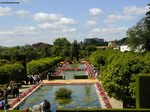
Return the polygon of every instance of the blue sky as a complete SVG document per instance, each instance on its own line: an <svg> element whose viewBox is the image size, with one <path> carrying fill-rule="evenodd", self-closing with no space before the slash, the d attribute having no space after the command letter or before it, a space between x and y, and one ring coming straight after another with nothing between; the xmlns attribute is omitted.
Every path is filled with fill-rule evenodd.
<svg viewBox="0 0 150 112"><path fill-rule="evenodd" d="M15 46L20 45L31 44L39 42L43 42L47 43L52 44L55 39L61 37L66 37L71 43L73 40L77 40L79 42L84 40L84 38L103 38L107 41L116 40L120 39L126 36L126 32L128 28L136 24L139 20L143 18L148 10L147 4L149 3L149 0L0 0L0 46ZM2 2L19 2L19 4L2 4Z"/></svg>

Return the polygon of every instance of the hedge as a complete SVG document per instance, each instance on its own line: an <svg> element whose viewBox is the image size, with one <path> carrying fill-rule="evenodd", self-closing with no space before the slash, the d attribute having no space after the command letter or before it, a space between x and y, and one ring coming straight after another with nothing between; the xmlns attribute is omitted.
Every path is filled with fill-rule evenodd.
<svg viewBox="0 0 150 112"><path fill-rule="evenodd" d="M150 109L57 109L57 111L55 112L146 112L150 111Z"/></svg>
<svg viewBox="0 0 150 112"><path fill-rule="evenodd" d="M86 75L82 75L78 76L74 76L74 79L88 79L88 76Z"/></svg>
<svg viewBox="0 0 150 112"><path fill-rule="evenodd" d="M150 110L150 95L149 97L150 93L150 87L149 89L150 81L150 74L140 74L136 76L136 96L137 94L136 99L136 107L139 108L149 108Z"/></svg>
<svg viewBox="0 0 150 112"><path fill-rule="evenodd" d="M50 78L51 80L60 79L64 79L63 76L51 76Z"/></svg>
<svg viewBox="0 0 150 112"><path fill-rule="evenodd" d="M9 82L11 80L19 82L20 81L26 78L25 69L22 64L18 63L14 63L16 64L6 64L2 66L0 66L0 84L4 84Z"/></svg>
<svg viewBox="0 0 150 112"><path fill-rule="evenodd" d="M54 57L52 58L44 58L37 60L33 60L27 64L27 74L30 74L35 75L43 72L49 69L55 65L63 59L60 57Z"/></svg>
<svg viewBox="0 0 150 112"><path fill-rule="evenodd" d="M7 110L7 112L22 112L22 110ZM0 112L4 112L4 110L0 110Z"/></svg>

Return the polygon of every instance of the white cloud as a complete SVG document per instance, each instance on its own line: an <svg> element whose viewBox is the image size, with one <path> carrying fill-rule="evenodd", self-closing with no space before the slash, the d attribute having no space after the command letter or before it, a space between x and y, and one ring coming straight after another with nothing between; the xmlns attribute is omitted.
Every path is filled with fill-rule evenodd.
<svg viewBox="0 0 150 112"><path fill-rule="evenodd" d="M39 12L41 13L37 13L33 15L33 19L37 21L56 21L60 20L61 17L62 19L62 15L58 15L53 13L48 14L48 13Z"/></svg>
<svg viewBox="0 0 150 112"><path fill-rule="evenodd" d="M15 27L15 29L13 31L14 34L17 35L34 35L36 30L36 28L32 26L28 26L24 27L20 26L19 26Z"/></svg>
<svg viewBox="0 0 150 112"><path fill-rule="evenodd" d="M57 24L68 25L72 25L78 23L72 18L67 18L64 17L60 18L58 22L57 23Z"/></svg>
<svg viewBox="0 0 150 112"><path fill-rule="evenodd" d="M119 15L111 14L113 15L108 15L106 19L103 21L106 23L113 23L119 20L123 20L127 21L132 20L136 17L129 15Z"/></svg>
<svg viewBox="0 0 150 112"><path fill-rule="evenodd" d="M39 24L38 26L44 29L51 29L52 28L53 30L53 25L49 23L45 23L43 24ZM54 27L54 29L55 29L55 28Z"/></svg>
<svg viewBox="0 0 150 112"><path fill-rule="evenodd" d="M71 27L73 26L78 22L76 21L72 18L67 18L62 15L58 14L50 13L36 13L36 15L35 13L33 17L34 19L35 20L36 20L40 22L40 24L38 24L38 28L39 27L43 29L46 29L48 31L52 31L50 32L61 34L62 32L64 33L71 32L69 33L77 31L75 30L77 29Z"/></svg>
<svg viewBox="0 0 150 112"><path fill-rule="evenodd" d="M9 36L13 34L11 31L0 31L0 36L7 36L5 35Z"/></svg>
<svg viewBox="0 0 150 112"><path fill-rule="evenodd" d="M55 24L60 25L72 25L78 23L72 18L68 18L61 16L63 15L51 13L50 14L41 12L42 13L37 13L33 15L34 20L42 22L46 22L51 23L57 25Z"/></svg>
<svg viewBox="0 0 150 112"><path fill-rule="evenodd" d="M102 35L113 34L117 33L121 31L125 31L129 28L127 27L115 27L111 28L96 28L91 30L91 33L101 33Z"/></svg>
<svg viewBox="0 0 150 112"><path fill-rule="evenodd" d="M63 25L58 25L55 23L45 23L37 25L41 28L51 30L60 30L64 28L67 28L67 26Z"/></svg>
<svg viewBox="0 0 150 112"><path fill-rule="evenodd" d="M96 25L96 21L94 20L88 20L87 22L86 20L85 26L87 27Z"/></svg>
<svg viewBox="0 0 150 112"><path fill-rule="evenodd" d="M38 31L36 27L30 26L17 26L12 29L2 30L0 30L0 40L3 40L1 41L0 41L0 45L5 46L13 46L20 45L31 44L35 42L39 41L40 38L38 37L44 37L42 36L41 36L41 32Z"/></svg>
<svg viewBox="0 0 150 112"><path fill-rule="evenodd" d="M10 7L0 7L0 16L3 16L10 15L12 10Z"/></svg>
<svg viewBox="0 0 150 112"><path fill-rule="evenodd" d="M30 12L25 10L19 10L15 12L17 13L16 14L20 17L24 18L29 16L30 14Z"/></svg>
<svg viewBox="0 0 150 112"><path fill-rule="evenodd" d="M114 27L108 28L110 27L106 28L96 28L92 29L89 33L89 37L104 37L108 40L109 39L110 40L114 38L114 39L118 38L122 38L126 36L126 32L128 28L129 27Z"/></svg>
<svg viewBox="0 0 150 112"><path fill-rule="evenodd" d="M149 9L148 6L142 7L130 6L126 6L128 7L124 7L123 12L124 10L124 14L131 14L136 15L145 14L148 10Z"/></svg>
<svg viewBox="0 0 150 112"><path fill-rule="evenodd" d="M91 8L90 10L89 8L89 13L94 16L97 16L103 13L103 11L101 9L97 8Z"/></svg>
<svg viewBox="0 0 150 112"><path fill-rule="evenodd" d="M21 27L23 26L18 26L13 29L8 31L4 30L6 31L0 31L0 36L17 36L21 35L22 36L26 36L31 35L29 36L34 35L38 32L36 32L36 28L31 26Z"/></svg>
<svg viewBox="0 0 150 112"><path fill-rule="evenodd" d="M54 31L58 33L64 32L63 33L71 33L71 32L75 32L76 31L76 28L69 27L65 25L57 25L58 24L44 23L44 24L39 24L38 26L43 29L47 29L50 30L52 32ZM58 30L56 31L56 30ZM58 31L58 32L57 31Z"/></svg>
<svg viewBox="0 0 150 112"><path fill-rule="evenodd" d="M76 28L71 28L69 29L63 29L62 32L67 33L71 33L76 31Z"/></svg>

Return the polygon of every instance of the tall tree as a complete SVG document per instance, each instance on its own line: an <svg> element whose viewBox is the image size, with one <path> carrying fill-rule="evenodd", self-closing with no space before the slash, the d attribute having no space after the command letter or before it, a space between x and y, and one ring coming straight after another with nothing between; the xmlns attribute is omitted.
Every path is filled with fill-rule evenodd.
<svg viewBox="0 0 150 112"><path fill-rule="evenodd" d="M149 10L146 14L146 17L145 17L139 21L136 25L131 28L128 29L127 34L128 38L127 43L131 48L133 50L139 50L143 51L142 50L146 51L150 51L150 12Z"/></svg>
<svg viewBox="0 0 150 112"><path fill-rule="evenodd" d="M150 31L150 10L146 13L146 18L145 23L149 31ZM149 8L150 9L150 4L148 4Z"/></svg>
<svg viewBox="0 0 150 112"><path fill-rule="evenodd" d="M94 45L87 45L85 49L87 51L87 55L89 55L93 52L97 50L96 46Z"/></svg>
<svg viewBox="0 0 150 112"><path fill-rule="evenodd" d="M69 56L70 56L70 50L69 50L71 45L69 41L65 38L58 38L54 41L54 45L52 49L52 54L55 56L61 56L65 58Z"/></svg>
<svg viewBox="0 0 150 112"><path fill-rule="evenodd" d="M71 54L70 55L72 60L76 59L77 62L79 59L79 46L76 39L75 41L74 39L74 41L71 46L71 51L70 52Z"/></svg>
<svg viewBox="0 0 150 112"><path fill-rule="evenodd" d="M150 52L146 52L145 54L135 53L129 52L123 53L118 51L104 50L99 50L95 52L89 57L90 62L96 67L100 67L100 79L103 85L103 86L109 97L113 97L119 100L123 101L123 107L126 108L130 107L135 106L135 102L136 94L135 95L136 87L136 82L135 84L136 77L139 73L143 73L145 74L150 73L150 56Z"/></svg>

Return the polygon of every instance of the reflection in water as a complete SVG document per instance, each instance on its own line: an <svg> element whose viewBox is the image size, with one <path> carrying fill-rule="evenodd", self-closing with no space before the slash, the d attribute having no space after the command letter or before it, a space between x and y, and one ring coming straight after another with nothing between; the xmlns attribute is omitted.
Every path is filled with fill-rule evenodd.
<svg viewBox="0 0 150 112"><path fill-rule="evenodd" d="M72 98L68 98L62 99L64 98L59 98L54 100L60 105L65 105L69 104L73 101Z"/></svg>
<svg viewBox="0 0 150 112"><path fill-rule="evenodd" d="M90 96L91 92L91 86L89 85L85 85L84 88L86 89L84 89L86 93L86 96Z"/></svg>
<svg viewBox="0 0 150 112"><path fill-rule="evenodd" d="M78 76L85 75L87 73L84 71L63 71L63 73L61 75L63 76L64 75L66 80L69 79L74 79L74 76Z"/></svg>

